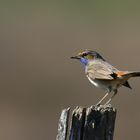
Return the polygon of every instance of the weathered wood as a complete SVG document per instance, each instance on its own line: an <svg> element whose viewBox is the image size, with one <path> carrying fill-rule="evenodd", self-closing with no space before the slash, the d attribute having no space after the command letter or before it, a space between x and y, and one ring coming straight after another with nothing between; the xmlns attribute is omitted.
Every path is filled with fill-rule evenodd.
<svg viewBox="0 0 140 140"><path fill-rule="evenodd" d="M85 119L86 109L81 107L75 107L77 108L73 111L72 116L72 118L71 127L69 140L82 140L83 134L84 125Z"/></svg>
<svg viewBox="0 0 140 140"><path fill-rule="evenodd" d="M106 130L106 140L113 140L114 130L115 126L115 122L117 111L116 109L112 107L113 108L108 108L108 110L106 110L107 114Z"/></svg>
<svg viewBox="0 0 140 140"><path fill-rule="evenodd" d="M69 116L70 108L68 108L63 110L62 109L61 115L59 120L58 129L58 133L56 139L57 140L66 140L67 136L68 122Z"/></svg>
<svg viewBox="0 0 140 140"><path fill-rule="evenodd" d="M73 112L72 114L71 121L71 126L69 134L69 140L113 140L114 129L115 125L116 113L117 113L116 109L109 105L104 106L100 105L101 106L93 106L88 108L76 107ZM68 119L69 109L65 110L63 110L61 115L59 123L59 127L58 131L57 140L66 140L67 137L68 139L67 127L68 129Z"/></svg>
<svg viewBox="0 0 140 140"><path fill-rule="evenodd" d="M96 107L92 106L92 107L87 109L86 114L85 124L84 129L83 140L113 140L114 129L115 123L116 113L116 109L112 108L114 107L109 106L103 107L105 106Z"/></svg>

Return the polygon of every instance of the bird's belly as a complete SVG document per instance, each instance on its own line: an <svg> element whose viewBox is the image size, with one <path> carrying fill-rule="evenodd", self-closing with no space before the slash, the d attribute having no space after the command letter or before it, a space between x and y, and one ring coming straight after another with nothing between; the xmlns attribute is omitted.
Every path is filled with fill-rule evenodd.
<svg viewBox="0 0 140 140"><path fill-rule="evenodd" d="M95 79L92 79L88 76L87 75L88 80L95 86L102 89L107 90L114 90L120 87L121 86L120 82L121 83L120 81L110 80Z"/></svg>
<svg viewBox="0 0 140 140"><path fill-rule="evenodd" d="M99 86L98 82L96 82L93 80L88 76L87 77L88 79L94 86L99 87Z"/></svg>
<svg viewBox="0 0 140 140"><path fill-rule="evenodd" d="M87 77L90 82L91 83L95 86L99 88L101 88L107 90L107 85L103 83L102 82L101 80L91 79L88 75Z"/></svg>

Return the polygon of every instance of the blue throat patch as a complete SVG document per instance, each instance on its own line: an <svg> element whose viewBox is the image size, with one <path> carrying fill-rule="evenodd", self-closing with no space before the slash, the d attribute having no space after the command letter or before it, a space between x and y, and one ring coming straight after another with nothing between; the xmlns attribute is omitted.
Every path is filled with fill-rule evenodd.
<svg viewBox="0 0 140 140"><path fill-rule="evenodd" d="M89 64L88 63L88 60L84 58L80 58L80 61L85 65Z"/></svg>

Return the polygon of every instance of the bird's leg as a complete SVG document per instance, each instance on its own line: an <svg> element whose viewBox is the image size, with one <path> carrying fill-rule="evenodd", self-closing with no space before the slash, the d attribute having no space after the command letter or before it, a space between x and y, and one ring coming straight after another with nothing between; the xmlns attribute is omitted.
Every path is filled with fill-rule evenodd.
<svg viewBox="0 0 140 140"><path fill-rule="evenodd" d="M116 89L111 97L104 105L106 105L110 103L117 93L117 91Z"/></svg>
<svg viewBox="0 0 140 140"><path fill-rule="evenodd" d="M96 104L97 106L101 104L101 103L109 94L109 92L108 92L104 95L106 96L102 96L104 97Z"/></svg>

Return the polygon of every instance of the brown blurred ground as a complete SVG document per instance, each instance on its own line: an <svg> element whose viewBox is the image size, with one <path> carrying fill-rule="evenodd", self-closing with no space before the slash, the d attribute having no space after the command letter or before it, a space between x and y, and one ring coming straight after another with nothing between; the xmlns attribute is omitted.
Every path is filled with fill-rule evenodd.
<svg viewBox="0 0 140 140"><path fill-rule="evenodd" d="M78 105L83 106L89 106L97 102L104 94L102 90L94 88L85 77L82 65L75 61L71 61L69 57L84 49L90 49L98 51L111 63L118 68L125 70L140 70L140 54L140 16L139 3L134 1L100 2L81 1L77 2L73 1L69 2L57 1L2 1L0 8L0 73L0 140L51 140L55 139L57 131L57 123L61 109L68 107L74 107ZM131 85L132 83L133 91L125 88L120 89L119 94L113 101L114 106L118 108L118 112L115 133L115 140L130 140L139 138L140 122L139 102L140 96L139 92L140 90L140 78L130 80Z"/></svg>

